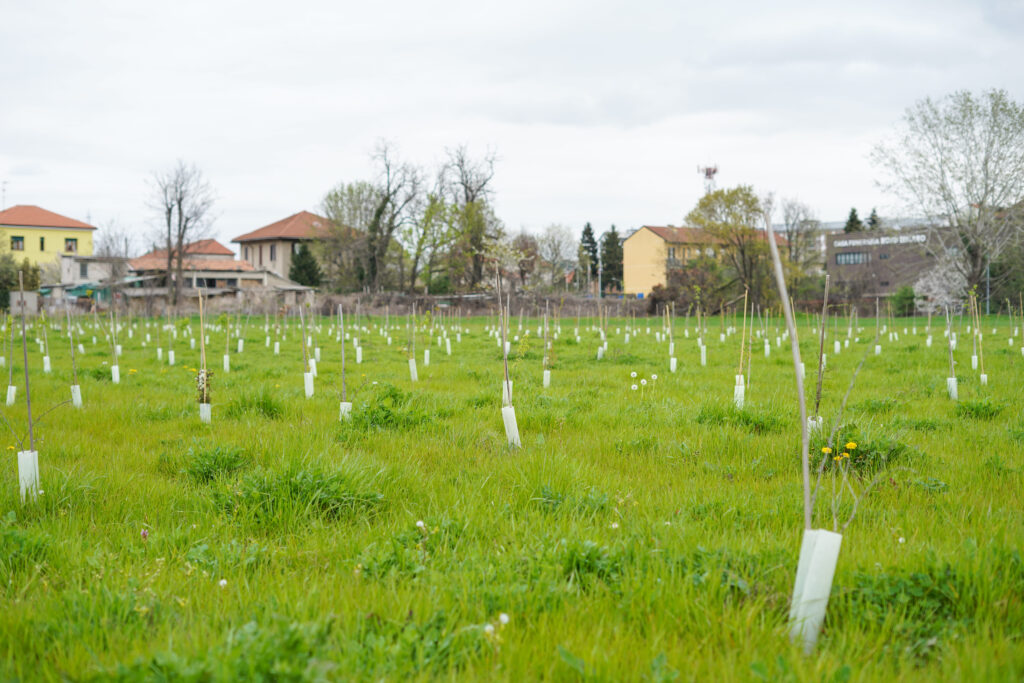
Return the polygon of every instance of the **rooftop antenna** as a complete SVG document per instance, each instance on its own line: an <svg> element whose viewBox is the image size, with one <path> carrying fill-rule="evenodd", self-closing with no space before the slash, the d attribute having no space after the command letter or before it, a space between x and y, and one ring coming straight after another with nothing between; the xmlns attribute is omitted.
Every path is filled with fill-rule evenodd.
<svg viewBox="0 0 1024 683"><path fill-rule="evenodd" d="M705 193L710 194L716 190L715 176L718 172L717 164L714 165L702 167L698 165L698 173L704 176L704 181Z"/></svg>

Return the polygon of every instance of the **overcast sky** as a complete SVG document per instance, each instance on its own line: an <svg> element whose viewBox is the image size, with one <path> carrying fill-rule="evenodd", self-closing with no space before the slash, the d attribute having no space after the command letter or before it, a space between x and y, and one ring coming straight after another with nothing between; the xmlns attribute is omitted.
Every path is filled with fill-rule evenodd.
<svg viewBox="0 0 1024 683"><path fill-rule="evenodd" d="M147 177L180 158L200 166L218 193L215 233L223 242L303 209L315 210L333 184L373 177L370 154L379 138L393 142L403 158L431 168L443 159L445 148L466 143L472 153L497 152L496 211L510 231L561 222L577 231L589 220L600 233L613 223L623 230L645 224L679 224L704 190L696 167L717 162L719 187L741 184L803 200L824 220L842 220L851 206L892 215L900 208L876 189L867 153L916 99L966 89L1005 88L1015 100L1024 99L1024 2L692 2L404 2L106 2L0 0L0 181L7 181L6 204L35 204L103 227L113 222L149 236L154 222L147 205Z"/></svg>

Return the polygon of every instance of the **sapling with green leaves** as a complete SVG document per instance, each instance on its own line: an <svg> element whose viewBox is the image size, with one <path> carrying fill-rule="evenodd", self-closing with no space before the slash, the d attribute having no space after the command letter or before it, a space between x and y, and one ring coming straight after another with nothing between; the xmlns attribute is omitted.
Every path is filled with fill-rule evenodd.
<svg viewBox="0 0 1024 683"><path fill-rule="evenodd" d="M498 301L501 318L499 325L501 332L501 340L504 378L503 383L503 397L505 405L501 406L502 416L505 429L508 446L519 448L521 444L515 411L512 398L512 383L509 372L508 363L508 346L507 342L509 310L508 303L502 310L501 297L501 277L499 268L497 274L497 287Z"/></svg>
<svg viewBox="0 0 1024 683"><path fill-rule="evenodd" d="M16 398L16 387L13 383L14 349L14 325L10 315L8 316L9 324L9 345L11 362L8 364L9 378L6 396L6 405L10 406L14 405Z"/></svg>
<svg viewBox="0 0 1024 683"><path fill-rule="evenodd" d="M957 379L955 369L955 363L953 354L955 341L952 326L952 316L948 304L945 308L946 321L947 323L946 330L947 346L949 365L949 374L947 378L947 391L950 398L956 402L958 399L958 392Z"/></svg>
<svg viewBox="0 0 1024 683"><path fill-rule="evenodd" d="M313 398L314 393L314 374L312 370L307 343L307 331L305 317L304 306L310 306L306 303L299 306L300 320L304 366L303 381L304 379L304 391L307 399Z"/></svg>
<svg viewBox="0 0 1024 683"><path fill-rule="evenodd" d="M416 302L414 301L411 307L411 317L407 320L408 332L409 335L407 347L408 362L410 374L410 378L412 382L418 381L418 375L416 363L415 352L416 332L415 328L416 324Z"/></svg>
<svg viewBox="0 0 1024 683"><path fill-rule="evenodd" d="M69 339L73 376L73 380L70 389L73 407L81 409L82 405L81 388L78 381L77 372L76 349L75 350L74 331L70 314L70 307L66 299L65 301L65 308Z"/></svg>
<svg viewBox="0 0 1024 683"><path fill-rule="evenodd" d="M208 423L212 422L212 409L210 397L210 381L213 373L207 369L205 324L204 299L202 289L198 293L198 300L200 324L200 367L196 378L201 422Z"/></svg>
<svg viewBox="0 0 1024 683"><path fill-rule="evenodd" d="M344 420L350 418L351 414L352 403L348 401L347 394L346 359L345 345L343 341L341 344L341 399L339 407L339 420ZM342 304L338 304L339 329L343 329L344 325L344 316Z"/></svg>
<svg viewBox="0 0 1024 683"><path fill-rule="evenodd" d="M828 313L829 275L826 274L821 318L819 330L818 369L816 386L815 403L813 413L809 418L810 422L808 426L812 431L821 429L823 425L823 419L819 413L822 391L824 368L824 355L825 333Z"/></svg>

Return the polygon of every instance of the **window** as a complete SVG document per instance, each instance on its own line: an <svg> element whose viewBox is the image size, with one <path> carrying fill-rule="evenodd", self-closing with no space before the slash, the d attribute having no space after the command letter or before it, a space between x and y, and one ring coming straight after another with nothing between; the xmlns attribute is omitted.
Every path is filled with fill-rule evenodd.
<svg viewBox="0 0 1024 683"><path fill-rule="evenodd" d="M270 249L269 260L273 263L276 259L276 244L270 244Z"/></svg>
<svg viewBox="0 0 1024 683"><path fill-rule="evenodd" d="M880 284L882 287L886 287L890 285L889 281L881 281Z"/></svg>
<svg viewBox="0 0 1024 683"><path fill-rule="evenodd" d="M88 262L81 262L79 265L79 277L84 279L89 277L88 274Z"/></svg>
<svg viewBox="0 0 1024 683"><path fill-rule="evenodd" d="M244 260L249 261L251 262L250 257L250 252L249 247L245 247L244 250Z"/></svg>
<svg viewBox="0 0 1024 683"><path fill-rule="evenodd" d="M864 264L870 262L869 254L865 252L847 252L843 253L837 253L835 256L835 261L836 265L851 265Z"/></svg>
<svg viewBox="0 0 1024 683"><path fill-rule="evenodd" d="M230 278L225 280L225 283L227 287L236 287L238 286L238 282L237 278Z"/></svg>
<svg viewBox="0 0 1024 683"><path fill-rule="evenodd" d="M889 254L885 253L883 253L879 254L879 260L884 260L889 258Z"/></svg>
<svg viewBox="0 0 1024 683"><path fill-rule="evenodd" d="M24 238L21 236L11 236L11 243L10 247L12 251L24 251Z"/></svg>
<svg viewBox="0 0 1024 683"><path fill-rule="evenodd" d="M45 237L40 236L39 241L39 249L41 252L45 251Z"/></svg>
<svg viewBox="0 0 1024 683"><path fill-rule="evenodd" d="M298 253L300 249L300 243L295 241L292 245L292 253L293 255L298 254Z"/></svg>
<svg viewBox="0 0 1024 683"><path fill-rule="evenodd" d="M259 265L263 265L263 246L262 244L258 246L259 256Z"/></svg>
<svg viewBox="0 0 1024 683"><path fill-rule="evenodd" d="M77 238L65 238L65 253L77 253Z"/></svg>
<svg viewBox="0 0 1024 683"><path fill-rule="evenodd" d="M676 251L675 247L669 247L668 250L668 258L671 260L675 260L676 256Z"/></svg>

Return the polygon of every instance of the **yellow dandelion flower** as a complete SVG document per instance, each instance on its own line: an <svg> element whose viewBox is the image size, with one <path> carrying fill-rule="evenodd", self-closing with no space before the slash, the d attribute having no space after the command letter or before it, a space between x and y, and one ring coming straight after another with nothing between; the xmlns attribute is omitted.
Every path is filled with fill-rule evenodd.
<svg viewBox="0 0 1024 683"><path fill-rule="evenodd" d="M15 450L15 447L11 445L10 445L6 448L9 450Z"/></svg>
<svg viewBox="0 0 1024 683"><path fill-rule="evenodd" d="M858 448L856 443L851 441L852 442L847 443L845 447L846 449L851 450Z"/></svg>
<svg viewBox="0 0 1024 683"><path fill-rule="evenodd" d="M838 462L841 460L841 456L834 456L833 460L836 462Z"/></svg>
<svg viewBox="0 0 1024 683"><path fill-rule="evenodd" d="M832 453L832 449L830 447L826 446L821 448L821 452L824 454L830 454Z"/></svg>
<svg viewBox="0 0 1024 683"><path fill-rule="evenodd" d="M843 454L842 452L841 458L849 458L849 453L844 452Z"/></svg>

